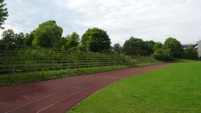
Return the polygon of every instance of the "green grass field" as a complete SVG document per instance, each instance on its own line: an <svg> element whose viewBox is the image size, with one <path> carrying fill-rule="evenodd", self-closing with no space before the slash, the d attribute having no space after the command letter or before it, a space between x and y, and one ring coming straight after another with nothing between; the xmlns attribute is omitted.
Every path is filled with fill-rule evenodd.
<svg viewBox="0 0 201 113"><path fill-rule="evenodd" d="M143 74L119 81L99 91L87 99L82 102L71 110L69 113L200 113L201 109L201 63L177 63L179 64L174 64L170 66L149 72Z"/></svg>

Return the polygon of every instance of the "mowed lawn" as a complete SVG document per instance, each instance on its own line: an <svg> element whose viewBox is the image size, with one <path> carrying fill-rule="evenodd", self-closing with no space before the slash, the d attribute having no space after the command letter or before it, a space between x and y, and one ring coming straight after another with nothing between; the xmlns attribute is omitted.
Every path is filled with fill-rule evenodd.
<svg viewBox="0 0 201 113"><path fill-rule="evenodd" d="M117 82L99 91L82 102L71 110L69 113L200 113L201 111L201 63L182 63L178 64L175 64L156 70L128 78Z"/></svg>

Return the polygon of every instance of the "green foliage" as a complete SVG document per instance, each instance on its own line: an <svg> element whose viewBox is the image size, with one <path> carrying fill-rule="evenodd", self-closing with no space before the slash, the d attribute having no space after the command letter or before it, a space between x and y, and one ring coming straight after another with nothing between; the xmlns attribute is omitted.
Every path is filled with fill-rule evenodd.
<svg viewBox="0 0 201 113"><path fill-rule="evenodd" d="M66 44L66 43L68 40L68 38L66 37L61 37L63 38L59 38L61 39L59 40L55 43L53 48L55 48L59 50L65 50Z"/></svg>
<svg viewBox="0 0 201 113"><path fill-rule="evenodd" d="M128 41L127 39L123 46L123 53L126 55L135 56L138 55L136 56L141 55L148 55L148 51L146 49L147 47L145 43L142 39L131 37Z"/></svg>
<svg viewBox="0 0 201 113"><path fill-rule="evenodd" d="M53 48L55 46L55 42L59 41L62 35L63 29L57 25L55 21L50 21L52 20L45 22L39 25L39 26L34 32L34 39L32 43L33 46L38 47L36 46L42 47Z"/></svg>
<svg viewBox="0 0 201 113"><path fill-rule="evenodd" d="M201 98L201 81L200 83L201 77L201 70L200 72L201 63L183 63L181 64L176 64L163 68L159 69L146 73L131 77L127 79L124 79L106 87L86 99L71 110L67 113L199 113L201 110L201 102L200 104Z"/></svg>
<svg viewBox="0 0 201 113"><path fill-rule="evenodd" d="M155 51L153 55L154 58L158 60L166 61L173 60L173 58L171 54L171 50L169 49L159 49L155 50Z"/></svg>
<svg viewBox="0 0 201 113"><path fill-rule="evenodd" d="M32 48L34 47L28 48L24 48L18 47L12 48L13 47L6 49L1 48L1 52L0 59L0 74L3 78L0 77L3 81L0 80L0 83L4 84L3 80L4 81L8 80L9 83L12 84L19 83L17 82L22 80L27 82L31 81L35 81L49 79L65 77L65 75L70 75L68 73L62 72L66 70L73 69L78 69L80 70L75 72L78 74L82 74L79 71L83 68L89 68L102 67L107 68L107 66L116 66L114 67L121 66L119 67L124 66L130 67L157 63L159 62L154 59L149 57L136 57L134 58L120 54L109 54L90 52L74 52L60 51L52 49L40 48ZM99 70L101 69L97 68L95 68ZM56 73L59 72L60 74ZM8 78L11 77L10 79Z"/></svg>
<svg viewBox="0 0 201 113"><path fill-rule="evenodd" d="M191 46L190 46L185 50L184 51L184 58L194 60L198 60L198 53L196 49Z"/></svg>
<svg viewBox="0 0 201 113"><path fill-rule="evenodd" d="M82 41L81 39L82 44L81 48L83 48L88 51L95 52L102 52L102 51L110 49L110 46L111 42L109 36L108 37L107 32L101 29L97 28L91 28L93 29L88 29L84 34L82 37Z"/></svg>
<svg viewBox="0 0 201 113"><path fill-rule="evenodd" d="M18 84L30 82L34 82L38 81L54 79L67 77L75 75L79 75L95 73L103 72L108 71L123 69L128 68L128 66L122 65L120 66L111 66L97 67L89 68L71 69L66 70L50 71L43 71L37 72L21 73L13 75L14 74L1 75L0 78L0 86L2 86Z"/></svg>
<svg viewBox="0 0 201 113"><path fill-rule="evenodd" d="M26 34L26 36L24 40L24 45L32 47L30 46L32 46L32 42L34 38L33 33L34 35L34 31L33 30L30 34Z"/></svg>
<svg viewBox="0 0 201 113"><path fill-rule="evenodd" d="M15 34L15 45L18 46L23 46L24 44L25 36L23 32L18 33L20 34Z"/></svg>
<svg viewBox="0 0 201 113"><path fill-rule="evenodd" d="M181 44L177 39L170 37L167 39L166 40L163 46L164 49L170 49L171 51L172 56L175 58L183 58L184 52L183 48Z"/></svg>
<svg viewBox="0 0 201 113"><path fill-rule="evenodd" d="M154 50L161 49L163 45L163 44L159 42L157 42L154 44L153 51L154 52L156 51Z"/></svg>
<svg viewBox="0 0 201 113"><path fill-rule="evenodd" d="M153 54L154 53L153 49L155 45L155 42L152 40L148 41L146 41L144 42L146 47L144 48L147 50L148 54Z"/></svg>
<svg viewBox="0 0 201 113"><path fill-rule="evenodd" d="M24 45L24 41L25 37L24 33L20 32L22 33L17 34L16 35L12 29L8 29L8 30L3 31L2 36L2 43L0 44L9 46L13 45L11 46L23 46Z"/></svg>
<svg viewBox="0 0 201 113"><path fill-rule="evenodd" d="M118 53L119 54L123 53L122 52L122 48L120 44L118 43L114 44L114 48L113 46L114 51Z"/></svg>
<svg viewBox="0 0 201 113"><path fill-rule="evenodd" d="M76 50L79 44L80 39L78 34L75 32L73 32L69 37L67 41L65 47L66 45L65 49L70 50L76 49L74 50Z"/></svg>
<svg viewBox="0 0 201 113"><path fill-rule="evenodd" d="M3 31L2 36L2 44L7 45L11 45L15 43L15 34L13 30L12 29L8 29L8 30Z"/></svg>
<svg viewBox="0 0 201 113"><path fill-rule="evenodd" d="M0 29L3 29L2 25L3 25L5 20L6 20L8 16L8 12L6 7L5 9L6 3L5 5L4 0L0 0Z"/></svg>

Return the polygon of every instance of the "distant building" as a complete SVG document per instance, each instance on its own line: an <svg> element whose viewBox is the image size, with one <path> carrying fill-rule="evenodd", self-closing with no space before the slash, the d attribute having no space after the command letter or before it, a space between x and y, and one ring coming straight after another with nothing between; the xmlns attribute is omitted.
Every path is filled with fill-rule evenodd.
<svg viewBox="0 0 201 113"><path fill-rule="evenodd" d="M193 46L191 47L196 48L197 44L182 44L182 46L184 50L188 48L189 46Z"/></svg>
<svg viewBox="0 0 201 113"><path fill-rule="evenodd" d="M201 40L197 42L197 46L198 56L201 57Z"/></svg>
<svg viewBox="0 0 201 113"><path fill-rule="evenodd" d="M184 50L188 48L190 46L191 46L197 50L199 58L200 56L201 58L201 40L199 41L195 44L182 44L182 46Z"/></svg>

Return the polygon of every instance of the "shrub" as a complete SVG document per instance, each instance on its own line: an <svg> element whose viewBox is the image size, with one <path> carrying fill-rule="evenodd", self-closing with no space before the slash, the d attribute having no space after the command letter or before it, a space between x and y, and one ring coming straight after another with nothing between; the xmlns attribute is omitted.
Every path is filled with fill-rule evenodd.
<svg viewBox="0 0 201 113"><path fill-rule="evenodd" d="M173 60L173 58L171 54L171 50L169 49L158 49L154 52L153 56L155 59L165 61Z"/></svg>

